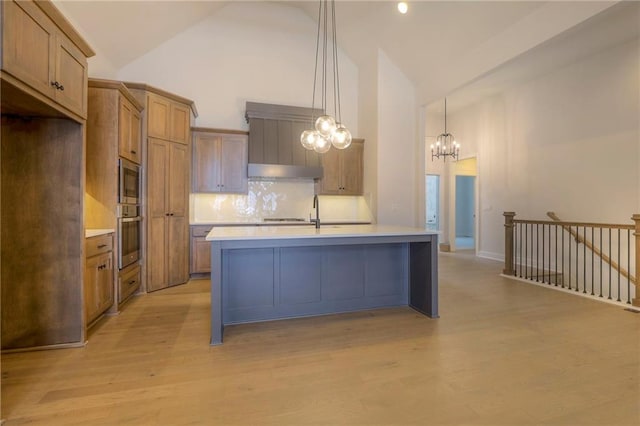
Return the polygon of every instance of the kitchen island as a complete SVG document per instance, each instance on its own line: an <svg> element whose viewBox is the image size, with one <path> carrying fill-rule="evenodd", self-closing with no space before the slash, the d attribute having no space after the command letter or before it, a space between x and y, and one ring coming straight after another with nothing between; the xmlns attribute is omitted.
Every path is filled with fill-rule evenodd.
<svg viewBox="0 0 640 426"><path fill-rule="evenodd" d="M310 227L249 227L213 228L206 238L211 244L211 345L222 344L224 325L397 306L408 306L432 318L438 318L437 234L417 228L374 225Z"/></svg>

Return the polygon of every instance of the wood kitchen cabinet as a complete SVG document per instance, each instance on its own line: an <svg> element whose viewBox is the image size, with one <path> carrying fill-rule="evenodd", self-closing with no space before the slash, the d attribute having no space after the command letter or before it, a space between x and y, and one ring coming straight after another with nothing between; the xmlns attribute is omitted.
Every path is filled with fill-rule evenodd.
<svg viewBox="0 0 640 426"><path fill-rule="evenodd" d="M137 164L141 164L141 118L140 111L144 108L136 102L134 103L125 96L119 96L119 119L118 123L119 129L118 145L119 149L119 156L129 160Z"/></svg>
<svg viewBox="0 0 640 426"><path fill-rule="evenodd" d="M189 278L188 259L188 196L189 156L188 147L182 144L149 137L148 146L147 179L148 188L147 197L148 220L147 261L147 290L151 291L186 282Z"/></svg>
<svg viewBox="0 0 640 426"><path fill-rule="evenodd" d="M87 117L87 58L95 54L49 1L2 1L2 78L4 82L26 91L41 103L35 108L42 109L44 105L60 110L64 113L71 112L75 119ZM24 108L26 104L32 101L20 101L20 107Z"/></svg>
<svg viewBox="0 0 640 426"><path fill-rule="evenodd" d="M143 107L121 81L90 79L89 83L86 150L85 221L86 228L105 229L116 229L114 237L117 242L120 235L117 216L119 183L118 166L119 157L140 164L142 159L140 138L141 132L141 114ZM140 265L136 263L114 273L113 282L118 301L112 308L112 313L117 312L124 301L141 286L139 278L128 286L121 283L131 281L131 270L136 269L139 277ZM115 247L113 253L116 260L119 255L119 247ZM139 262L145 261L142 253ZM125 282L123 276L127 275Z"/></svg>
<svg viewBox="0 0 640 426"><path fill-rule="evenodd" d="M84 279L84 301L85 323L89 325L93 324L101 315L113 305L114 301L114 289L113 250L113 234L109 234L88 238L85 245L86 257Z"/></svg>
<svg viewBox="0 0 640 426"><path fill-rule="evenodd" d="M145 225L142 231L142 245L143 259L139 276L141 291L155 291L186 282L189 277L189 245L188 200L191 177L191 121L197 117L197 111L193 101L155 87L143 83L125 82L125 85L145 108L142 114L142 171ZM127 283L135 281L135 277L123 277L120 284L124 290Z"/></svg>
<svg viewBox="0 0 640 426"><path fill-rule="evenodd" d="M226 131L199 128L193 130L193 193L247 193L248 188L247 179L248 143L248 136L246 132Z"/></svg>
<svg viewBox="0 0 640 426"><path fill-rule="evenodd" d="M207 274L211 272L211 243L205 240L206 235L211 231L212 226L208 225L195 225L191 227L191 263L190 274Z"/></svg>
<svg viewBox="0 0 640 426"><path fill-rule="evenodd" d="M188 144L190 123L190 113L189 106L171 100L160 95L150 94L148 98L149 123L148 128L148 136L151 137L169 140L179 143Z"/></svg>
<svg viewBox="0 0 640 426"><path fill-rule="evenodd" d="M85 301L85 237L84 233L86 128L87 88L87 57L93 56L94 52L50 1L5 1L0 2L0 75L2 120L0 165L2 202L0 251L2 255L0 340L3 350L24 350L83 346L86 340Z"/></svg>
<svg viewBox="0 0 640 426"><path fill-rule="evenodd" d="M319 193L323 195L362 195L363 191L363 166L364 140L360 139L354 139L349 147L343 150L331 148L327 153L323 154L322 161L323 170L324 174L319 183Z"/></svg>

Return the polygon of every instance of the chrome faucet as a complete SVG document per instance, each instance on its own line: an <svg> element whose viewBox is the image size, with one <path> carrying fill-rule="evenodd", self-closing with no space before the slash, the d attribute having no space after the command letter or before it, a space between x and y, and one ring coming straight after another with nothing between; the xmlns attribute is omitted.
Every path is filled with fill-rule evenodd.
<svg viewBox="0 0 640 426"><path fill-rule="evenodd" d="M319 208L319 200L317 194L315 194L313 200L313 207L315 210L316 216L315 220L312 220L312 222L315 222L315 228L318 229L320 228Z"/></svg>

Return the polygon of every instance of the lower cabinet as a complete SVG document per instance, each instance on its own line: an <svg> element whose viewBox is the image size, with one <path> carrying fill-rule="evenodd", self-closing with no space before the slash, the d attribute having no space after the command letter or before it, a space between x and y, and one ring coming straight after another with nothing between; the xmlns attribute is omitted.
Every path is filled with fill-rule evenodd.
<svg viewBox="0 0 640 426"><path fill-rule="evenodd" d="M118 279L118 303L120 304L127 300L130 296L136 292L140 286L141 282L141 269L139 264L135 264L120 271Z"/></svg>
<svg viewBox="0 0 640 426"><path fill-rule="evenodd" d="M211 242L205 240L205 238L212 228L211 226L191 226L190 250L191 254L190 271L191 274L202 274L211 272Z"/></svg>
<svg viewBox="0 0 640 426"><path fill-rule="evenodd" d="M86 239L86 253L84 289L84 293L85 323L88 325L92 323L114 304L114 290L113 285L114 281L113 260L113 234L107 234Z"/></svg>

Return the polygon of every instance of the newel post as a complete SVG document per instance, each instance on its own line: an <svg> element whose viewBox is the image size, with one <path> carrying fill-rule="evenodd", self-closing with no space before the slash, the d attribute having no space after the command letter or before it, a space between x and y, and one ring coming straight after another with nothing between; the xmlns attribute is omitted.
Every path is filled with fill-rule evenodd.
<svg viewBox="0 0 640 426"><path fill-rule="evenodd" d="M514 226L514 220L515 212L504 212L503 215L505 218L505 267L502 274L509 275L514 275L514 261L513 250L514 236L513 232Z"/></svg>
<svg viewBox="0 0 640 426"><path fill-rule="evenodd" d="M640 307L640 275L639 271L640 265L640 214L633 214L632 219L635 223L635 229L634 233L635 241L635 282L636 296L632 301L632 305L635 306Z"/></svg>

